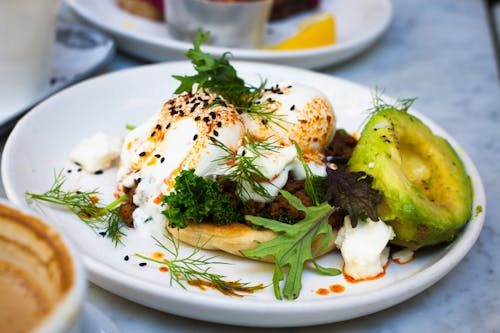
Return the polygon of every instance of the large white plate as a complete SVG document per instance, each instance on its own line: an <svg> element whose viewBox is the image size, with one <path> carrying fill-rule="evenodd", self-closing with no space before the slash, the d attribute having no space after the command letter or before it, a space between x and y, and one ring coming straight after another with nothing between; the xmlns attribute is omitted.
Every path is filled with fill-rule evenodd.
<svg viewBox="0 0 500 333"><path fill-rule="evenodd" d="M343 61L359 53L375 42L388 27L392 16L392 9L390 0L358 0L354 1L336 0L322 1L320 10L333 13L336 20L337 43L331 46L302 50L284 51L253 49L231 49L219 47L204 47L207 51L215 55L220 55L229 50L237 60L263 61L308 68L318 68ZM181 59L186 51L191 47L190 43L176 40L169 36L165 24L145 19L129 14L121 9L115 4L115 0L66 0L67 4L84 20L104 30L115 38L119 47L127 52L142 58L155 61ZM295 28L296 22L308 14L278 22L269 24L268 31L264 41L274 39L278 35Z"/></svg>
<svg viewBox="0 0 500 333"><path fill-rule="evenodd" d="M474 207L483 207L483 212L476 215L452 244L419 253L414 261L405 265L390 264L384 278L356 284L347 283L342 276L325 277L306 269L303 278L303 287L300 297L294 301L279 301L274 299L272 288L241 298L226 296L211 290L201 291L195 287L182 288L169 286L168 274L160 272L153 264L140 268L136 257L124 262L124 256L139 253L148 255L157 249L150 238L129 231L124 240L125 246L114 247L110 241L99 236L69 213L43 206L37 208L78 245L85 258L91 281L119 295L151 307L176 314L200 319L231 324L263 326L288 326L327 323L360 316L386 308L417 294L437 281L453 268L467 253L479 235L484 219L485 197L482 182L475 167L464 151L439 127L420 115L436 132L446 137L457 149L464 161L474 186ZM25 191L45 192L52 183L54 171L64 168L73 170L67 174L69 187L76 183L83 189L88 190L98 187L103 194L103 201L110 202L115 188L114 178L116 170L109 170L100 175L90 175L76 172L76 167L68 162L68 153L75 144L100 130L113 135L126 134L125 124L137 124L159 109L178 84L170 75L191 72L191 65L185 61L136 68L107 75L78 84L50 98L24 117L13 131L6 144L2 164L2 177L7 195L16 204L25 206ZM282 81L292 84L298 81L319 88L330 97L338 117L338 126L357 132L366 116L363 112L371 103L371 91L367 88L329 76L308 71L273 65L235 62L240 74L249 81L256 83L262 74L272 83ZM241 279L248 282L270 284L274 266L221 254L219 259L235 265L214 266L212 271L224 274L231 280ZM314 291L339 283L346 287L345 293L320 296ZM320 258L323 265L341 267L340 255L333 253ZM190 247L182 246L183 251L190 251Z"/></svg>

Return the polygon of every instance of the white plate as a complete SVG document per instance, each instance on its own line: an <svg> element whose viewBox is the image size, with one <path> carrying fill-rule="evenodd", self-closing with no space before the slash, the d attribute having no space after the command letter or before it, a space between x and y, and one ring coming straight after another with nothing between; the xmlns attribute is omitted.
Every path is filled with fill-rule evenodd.
<svg viewBox="0 0 500 333"><path fill-rule="evenodd" d="M47 91L40 92L39 96L29 101L19 110L9 110L3 107L0 111L0 135L12 128L13 123L23 114L46 97L74 83L87 77L111 60L114 54L115 48L114 41L100 32L88 27L78 24L61 21L57 26L56 35L53 52L52 62L51 81Z"/></svg>
<svg viewBox="0 0 500 333"><path fill-rule="evenodd" d="M226 296L211 290L201 291L195 287L182 288L169 286L168 273L162 273L152 264L139 268L137 257L124 262L124 256L139 253L149 255L158 249L150 238L129 231L123 240L126 245L115 248L110 241L99 236L69 213L36 205L41 212L80 247L92 282L114 293L150 307L180 315L205 320L230 324L261 326L291 326L316 324L339 321L378 311L398 303L420 292L440 279L462 259L477 239L484 221L485 198L483 186L478 172L465 152L439 127L421 115L420 116L432 129L450 140L464 161L474 186L474 207L483 206L483 212L475 215L458 238L450 245L420 252L414 261L405 265L390 264L385 277L372 281L355 284L347 283L342 276L330 277L321 276L311 271L305 271L301 295L296 301L279 301L274 299L272 288L241 298ZM114 177L117 169L106 170L103 175L90 175L76 171L76 166L68 162L68 153L75 144L101 130L113 135L125 135L125 124L138 124L160 108L177 86L172 74L192 73L191 65L185 61L136 68L110 74L78 84L52 97L40 105L21 120L13 131L6 144L2 164L2 179L8 198L18 205L27 205L24 195L26 191L42 193L52 185L54 171L64 168L71 169L73 173L67 173L69 187L77 182L80 188L88 190L98 187L103 194L103 202L110 202L115 188ZM358 131L367 114L362 113L371 103L371 91L367 88L333 77L309 71L274 65L234 62L240 73L247 81L257 84L261 72L270 84L281 81L292 84L297 80L323 90L333 103L338 119L338 126L351 131ZM220 259L235 265L213 266L213 271L226 275L231 280L241 279L248 282L271 284L273 265L242 259L220 254ZM336 282L346 287L345 293L320 296L315 291L319 288L327 288ZM325 266L341 267L340 255L334 253L322 257L320 261ZM182 246L183 251L190 251L189 246Z"/></svg>
<svg viewBox="0 0 500 333"><path fill-rule="evenodd" d="M322 1L320 10L333 13L336 20L337 43L329 46L310 49L285 51L254 49L231 49L219 47L204 47L209 53L219 55L229 50L235 59L278 63L284 65L290 65L307 68L318 68L341 62L359 53L375 42L388 27L392 17L392 9L390 0L358 0L354 1L336 0ZM154 61L183 59L183 54L191 47L190 43L176 40L169 36L165 24L160 22L156 22L132 15L122 10L115 4L115 0L66 0L67 4L84 20L112 35L116 40L120 48L139 57ZM311 14L302 15L276 23L269 24L264 42L275 39L281 34L295 28L297 21Z"/></svg>

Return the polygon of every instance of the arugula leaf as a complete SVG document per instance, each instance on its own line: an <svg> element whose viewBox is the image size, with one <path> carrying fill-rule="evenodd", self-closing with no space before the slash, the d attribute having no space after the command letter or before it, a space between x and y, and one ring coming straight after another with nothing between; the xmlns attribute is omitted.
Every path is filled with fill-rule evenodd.
<svg viewBox="0 0 500 333"><path fill-rule="evenodd" d="M382 200L382 194L371 187L373 179L371 176L363 172L350 172L343 168L339 168L335 170L331 168L327 168L326 193L326 200L331 201L335 207L339 207L346 210L351 220L351 225L355 228L359 217L365 214L373 220L378 220L378 216L376 211L376 207Z"/></svg>
<svg viewBox="0 0 500 333"><path fill-rule="evenodd" d="M275 264L273 279L274 292L277 299L282 299L282 294L287 299L294 299L298 297L301 289L301 280L303 268L306 263L311 261L318 272L322 274L337 275L342 272L337 269L321 267L314 259L313 242L320 236L324 237L320 240L319 248L315 251L320 252L333 240L332 228L328 222L328 218L336 209L325 202L318 206L305 207L299 199L286 191L280 190L281 194L297 209L305 212L305 218L293 225L286 224L270 219L252 216L244 216L248 221L257 226L264 227L280 234L270 241L260 243L255 249L242 251L244 256L262 259L267 256L274 256ZM279 284L284 278L283 267L289 267L284 286L281 292Z"/></svg>
<svg viewBox="0 0 500 333"><path fill-rule="evenodd" d="M162 202L168 204L168 208L162 212L167 218L170 227L185 228L188 221L193 222L200 222L204 221L219 225L228 224L242 220L242 215L237 208L229 194L223 194L221 185L213 180L204 178L194 174L194 170L183 170L175 179L174 191L167 195L163 196Z"/></svg>

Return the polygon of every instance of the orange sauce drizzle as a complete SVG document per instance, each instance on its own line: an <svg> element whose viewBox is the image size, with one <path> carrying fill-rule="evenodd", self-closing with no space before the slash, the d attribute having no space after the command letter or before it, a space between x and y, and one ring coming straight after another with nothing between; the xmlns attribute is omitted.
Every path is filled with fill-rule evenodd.
<svg viewBox="0 0 500 333"><path fill-rule="evenodd" d="M168 267L164 266L160 266L162 267L159 267L159 270L162 272L168 272L169 271Z"/></svg>
<svg viewBox="0 0 500 333"><path fill-rule="evenodd" d="M329 294L329 290L325 288L320 288L316 290L316 294L323 296L324 296Z"/></svg>
<svg viewBox="0 0 500 333"><path fill-rule="evenodd" d="M164 254L162 252L156 251L157 252L153 252L151 256L154 259L159 260L164 258Z"/></svg>
<svg viewBox="0 0 500 333"><path fill-rule="evenodd" d="M350 283L357 283L365 281L369 281L378 279L384 276L385 276L387 267L388 267L390 261L388 260L386 264L384 265L383 270L383 271L378 274L374 276L366 277L368 278L357 279L351 276L346 273L345 272L344 268L342 269L345 280Z"/></svg>
<svg viewBox="0 0 500 333"><path fill-rule="evenodd" d="M339 284L334 284L329 286L330 291L334 293L341 293L345 291L345 287L343 285Z"/></svg>

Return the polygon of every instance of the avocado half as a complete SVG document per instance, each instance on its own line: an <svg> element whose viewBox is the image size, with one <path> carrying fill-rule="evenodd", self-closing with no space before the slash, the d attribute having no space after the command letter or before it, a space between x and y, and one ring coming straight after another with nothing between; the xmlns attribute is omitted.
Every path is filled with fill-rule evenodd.
<svg viewBox="0 0 500 333"><path fill-rule="evenodd" d="M363 171L374 177L372 186L383 194L384 200L377 208L380 219L393 226L396 236L393 243L415 249L452 240L471 217L473 194L472 184L463 164L456 152L444 138L433 134L431 130L417 118L403 110L391 107L377 112L372 116L365 126L348 165L349 171Z"/></svg>

